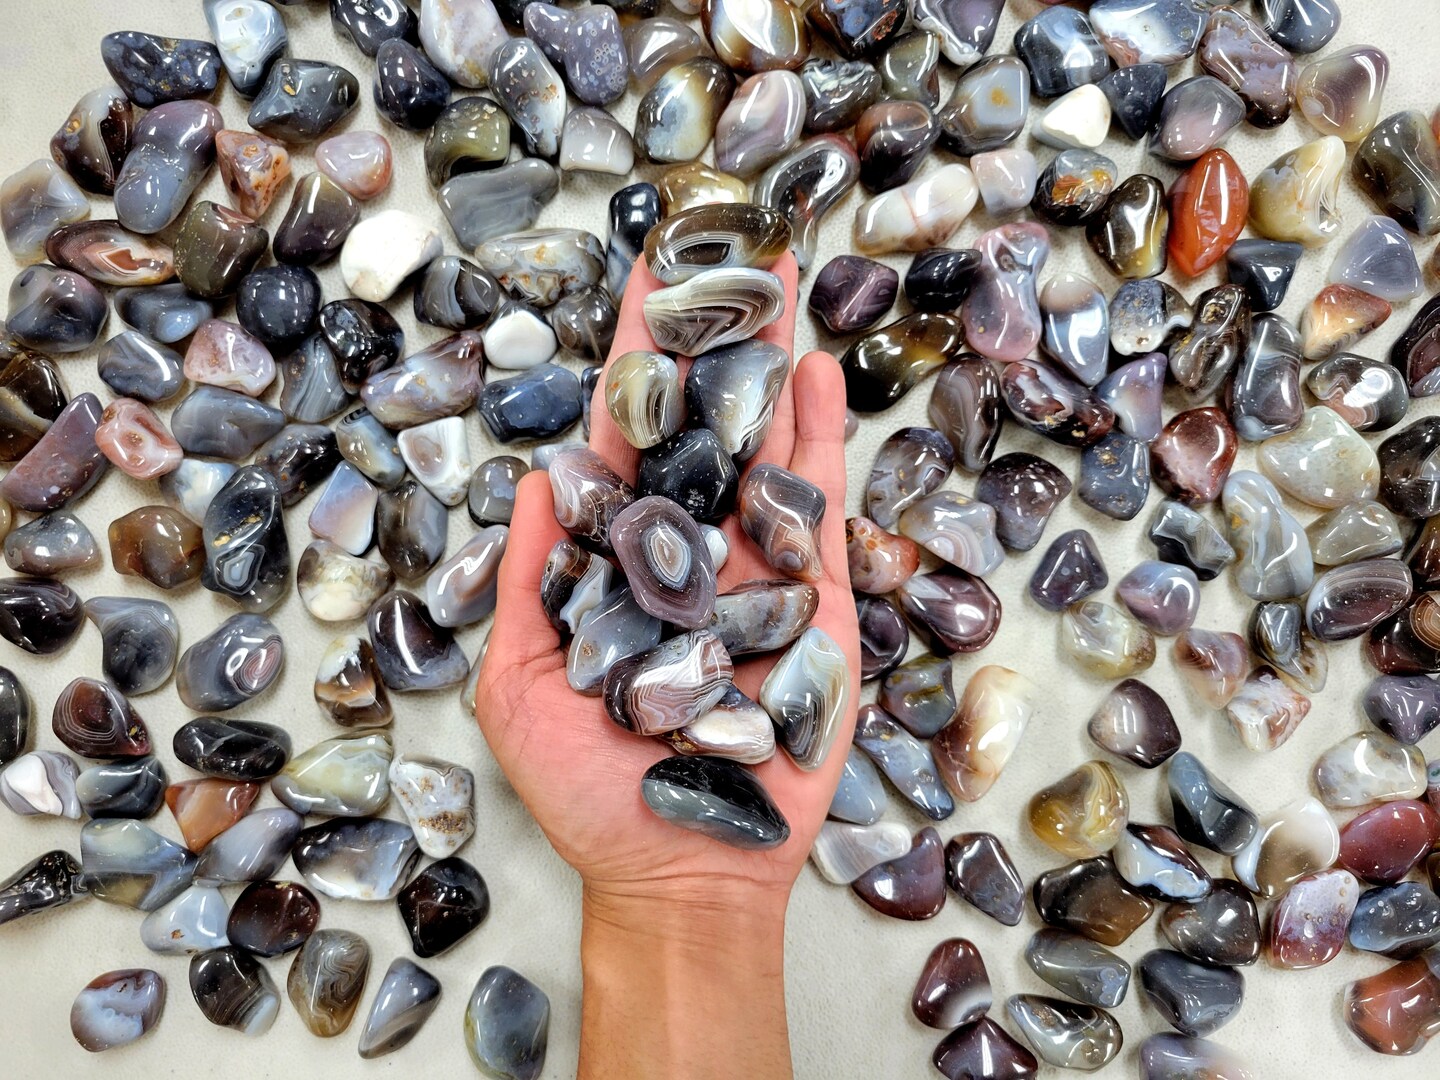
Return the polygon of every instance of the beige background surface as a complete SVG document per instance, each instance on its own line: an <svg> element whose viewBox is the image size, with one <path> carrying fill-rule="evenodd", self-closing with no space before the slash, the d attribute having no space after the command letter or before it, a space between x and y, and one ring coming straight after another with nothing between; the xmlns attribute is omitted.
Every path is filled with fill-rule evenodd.
<svg viewBox="0 0 1440 1080"><path fill-rule="evenodd" d="M547 1078L573 1075L577 1051L579 1000L577 879L549 848L508 787L454 692L397 697L393 732L398 750L433 753L467 763L477 774L479 829L465 851L489 882L494 906L487 924L447 956L425 962L446 987L438 1011L410 1048L366 1063L354 1054L359 1025L330 1042L310 1036L287 1003L270 1034L254 1040L207 1025L190 999L184 958L153 956L139 942L137 912L93 901L0 927L0 1078L51 1075L132 1078L195 1074L245 1078L332 1075L470 1074L459 1022L475 979L486 966L505 962L540 984L553 1002ZM797 1074L803 1078L929 1076L929 1055L940 1035L913 1020L907 1002L919 965L935 942L952 935L970 936L986 956L1001 1021L1005 996L1047 990L1019 958L1036 919L1007 930L955 899L932 922L909 924L881 918L850 893L807 871L801 875L788 923L789 1001ZM1108 688L1058 657L1056 617L1034 605L1023 591L1039 552L1012 557L989 580L1006 605L1003 625L989 650L956 660L957 686L981 664L998 663L1022 670L1047 688L1046 707L993 792L938 826L943 837L983 827L1001 835L1026 879L1063 861L1030 836L1021 815L1031 792L1094 754L1083 725ZM199 0L7 0L0 51L0 176L43 154L76 98L107 80L97 49L101 34L123 28L206 38ZM1325 968L1300 974L1248 967L1246 1007L1217 1039L1245 1053L1257 1078L1278 1080L1355 1075L1396 1080L1432 1074L1437 1050L1410 1059L1386 1059L1363 1050L1340 1023L1340 1000L1346 981L1384 969L1384 958L1349 952ZM1357 702L1369 675L1353 643L1330 648L1330 682L1291 742L1260 757L1242 750L1222 717L1186 695L1164 641L1159 660L1144 678L1169 699L1191 748L1261 812L1306 794L1315 756L1365 723ZM1433 45L1440 37L1440 8L1429 0L1350 0L1340 35L1327 52L1365 42L1385 47L1394 64L1384 112L1437 105ZM159 1030L138 1044L96 1058L81 1051L68 1034L68 1011L75 993L94 975L122 966L153 966L167 978L170 1000ZM314 669L326 642L349 627L317 623L293 594L270 615L284 632L288 660L278 686L234 715L287 725L298 750L337 732L310 701ZM16 669L34 699L40 748L60 749L47 724L55 695L73 676L100 674L99 637L89 627L59 656L38 660L0 643L0 662ZM365 935L375 954L363 1017L380 972L409 946L393 905L330 901L323 904L322 925L347 927ZM1143 537L1148 514L1120 526L1070 498L1046 534L1084 525L1100 540L1113 581L1153 550ZM340 61L369 83L373 64L332 32L323 3L284 8L293 55ZM57 845L78 853L77 823L0 814L0 876ZM923 422L930 389L923 385L892 411L867 420L849 446L851 493L845 512L856 513L875 448L896 427ZM384 125L396 149L396 182L366 213L391 205L411 209L444 225L421 167L420 138ZM568 176L539 223L582 226L604 236L606 199L623 180ZM108 522L137 505L162 501L155 489L114 473L75 510L103 543ZM1278 131L1238 130L1226 143L1250 174L1314 134L1298 117ZM190 775L169 752L170 734L190 717L169 685L134 702L153 732L172 779ZM234 610L198 586L165 596L182 624L182 648L210 631ZM1105 1075L1135 1075L1138 1043L1166 1026L1136 990L1117 1011L1128 1045ZM1240 627L1250 606L1226 576L1205 586L1199 626ZM1072 230L1060 234L1047 270L1078 269L1112 291L1116 283ZM1138 820L1169 820L1158 776L1119 763ZM1305 258L1282 312L1295 319L1323 282L1332 254L1322 249ZM81 595L163 595L137 579L117 576L106 566L72 578ZM828 218L816 266L848 247L858 188ZM89 352L59 361L70 393L93 388L109 401ZM999 450L1028 449L1053 458L1074 477L1079 459L1011 426ZM1148 170L1170 183L1176 170L1114 140L1107 148L1125 174ZM1418 307L1409 303L1357 350L1380 357ZM993 51L1007 52L1014 28L1039 8L1037 0L1010 0ZM391 305L417 347L442 335L412 322L408 288ZM1118 951L1133 961L1163 940L1154 919ZM1347 177L1341 197L1348 226L1369 211ZM288 514L292 552L306 544L307 502ZM468 419L475 462L496 453L473 415ZM230 126L244 127L244 106L227 88L219 102ZM965 245L995 222L977 211L953 241ZM378 125L367 91L345 128ZM473 529L462 507L451 518L451 552ZM925 823L892 794L890 814L916 828ZM800 316L799 351L818 343L809 314ZM1181 287L1191 297L1221 280L1215 271ZM335 269L321 273L330 298L344 294ZM289 957L267 963L283 992ZM460 638L473 657L484 628L470 628ZM169 836L178 833L164 810L150 823ZM615 109L628 124L637 100L632 92ZM956 474L950 485L969 493L974 478ZM303 151L294 160L297 176L314 167ZM201 196L224 198L214 176ZM274 229L289 193L264 221ZM109 216L108 203L96 199L94 217ZM16 267L0 252L5 281ZM1223 861L1202 853L1216 873Z"/></svg>

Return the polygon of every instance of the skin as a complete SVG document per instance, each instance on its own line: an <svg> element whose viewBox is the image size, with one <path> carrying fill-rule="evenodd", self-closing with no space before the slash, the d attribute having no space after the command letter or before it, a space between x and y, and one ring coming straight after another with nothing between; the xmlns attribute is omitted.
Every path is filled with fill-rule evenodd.
<svg viewBox="0 0 1440 1080"><path fill-rule="evenodd" d="M831 751L817 770L802 772L783 751L753 770L792 827L786 843L763 852L736 849L658 819L641 799L639 778L650 765L673 753L665 742L632 735L609 719L599 698L579 696L566 682L564 646L539 603L539 587L548 552L565 534L554 519L552 492L545 472L530 472L521 481L499 578L496 616L477 690L477 719L498 763L558 853L580 874L583 884L583 1007L579 1077L682 1080L716 1077L786 1078L792 1075L784 996L784 920L790 893L830 804L853 732L859 676L859 637L845 551L844 380L834 356L814 351L801 359L778 399L772 430L751 463L775 462L808 479L825 493L828 507L821 529L820 603L814 621L844 649L851 671L851 696ZM611 357L654 346L641 314L644 297L662 286L641 263L635 267L624 296ZM635 481L640 454L625 441L606 409L603 376L594 398L591 445L624 479ZM777 577L732 516L724 525L731 553L718 578L721 593L747 580ZM793 352L798 270L789 252L773 269L786 284L786 313L758 336ZM754 698L776 655L737 662L735 684Z"/></svg>

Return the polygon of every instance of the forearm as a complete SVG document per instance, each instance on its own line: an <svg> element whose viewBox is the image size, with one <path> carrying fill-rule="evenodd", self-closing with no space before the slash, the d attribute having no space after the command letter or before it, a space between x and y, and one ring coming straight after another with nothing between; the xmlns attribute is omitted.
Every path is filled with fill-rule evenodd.
<svg viewBox="0 0 1440 1080"><path fill-rule="evenodd" d="M582 940L583 1004L579 1080L729 1080L740 1075L753 1080L788 1080L791 1072L783 973L785 893L734 887L732 895L675 899L624 897L586 889Z"/></svg>

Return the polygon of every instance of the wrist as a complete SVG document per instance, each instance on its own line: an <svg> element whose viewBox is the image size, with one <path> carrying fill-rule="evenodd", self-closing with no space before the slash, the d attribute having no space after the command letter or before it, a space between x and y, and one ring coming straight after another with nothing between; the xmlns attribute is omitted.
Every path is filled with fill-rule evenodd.
<svg viewBox="0 0 1440 1080"><path fill-rule="evenodd" d="M580 1080L624 1075L631 1080L720 1080L738 1075L768 1079L791 1076L784 999L784 922L789 889L725 879L688 880L638 886L584 885L582 945L583 1011Z"/></svg>

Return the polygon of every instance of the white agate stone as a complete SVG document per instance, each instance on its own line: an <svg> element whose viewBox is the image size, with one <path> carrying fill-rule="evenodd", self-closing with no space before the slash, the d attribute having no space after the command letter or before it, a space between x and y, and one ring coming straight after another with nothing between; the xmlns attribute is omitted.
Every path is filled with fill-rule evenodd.
<svg viewBox="0 0 1440 1080"><path fill-rule="evenodd" d="M584 171L624 176L631 172L635 158L634 144L631 135L605 109L583 106L572 109L566 117L562 130L558 162L562 171Z"/></svg>
<svg viewBox="0 0 1440 1080"><path fill-rule="evenodd" d="M392 794L412 828L422 852L437 859L453 855L468 841L475 829L474 778L471 771L459 765L428 757L402 754L393 761L389 771L389 781Z"/></svg>
<svg viewBox="0 0 1440 1080"><path fill-rule="evenodd" d="M352 295L360 299L378 303L388 300L408 276L442 254L442 245L439 230L415 215L401 210L389 209L363 220L352 230L343 247L340 258L341 275Z"/></svg>
<svg viewBox="0 0 1440 1080"><path fill-rule="evenodd" d="M486 360L492 367L508 370L524 370L550 360L559 347L552 327L533 308L518 302L504 304L482 331Z"/></svg>
<svg viewBox="0 0 1440 1080"><path fill-rule="evenodd" d="M490 62L494 54L510 36L491 0L422 0L419 22L419 37L426 56L454 82L464 87L475 88L487 85Z"/></svg>
<svg viewBox="0 0 1440 1080"><path fill-rule="evenodd" d="M455 506L466 500L473 466L463 418L454 415L402 430L397 438L401 457L410 471L435 497L448 506Z"/></svg>
<svg viewBox="0 0 1440 1080"><path fill-rule="evenodd" d="M881 193L863 203L857 210L854 227L856 248L863 254L874 255L900 251L920 251L943 245L950 239L977 203L980 191L968 166L951 162L892 190Z"/></svg>
<svg viewBox="0 0 1440 1080"><path fill-rule="evenodd" d="M1040 142L1059 148L1095 149L1103 144L1109 132L1111 121L1111 106L1103 91L1095 84L1085 84L1067 93L1052 103L1042 115L1033 133Z"/></svg>

